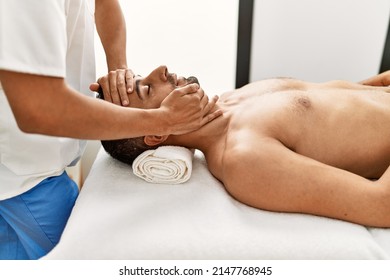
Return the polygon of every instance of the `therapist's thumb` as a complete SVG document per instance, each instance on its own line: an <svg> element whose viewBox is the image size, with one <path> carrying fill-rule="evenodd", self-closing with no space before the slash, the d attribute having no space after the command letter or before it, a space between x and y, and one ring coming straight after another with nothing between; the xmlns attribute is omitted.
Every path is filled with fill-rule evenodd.
<svg viewBox="0 0 390 280"><path fill-rule="evenodd" d="M97 83L93 83L91 84L90 84L89 88L91 91L98 92L98 91L100 87L101 86Z"/></svg>

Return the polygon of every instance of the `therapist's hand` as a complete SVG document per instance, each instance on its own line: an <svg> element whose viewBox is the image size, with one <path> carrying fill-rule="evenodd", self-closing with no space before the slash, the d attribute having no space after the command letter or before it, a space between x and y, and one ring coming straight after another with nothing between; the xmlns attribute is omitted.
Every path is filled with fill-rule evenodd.
<svg viewBox="0 0 390 280"><path fill-rule="evenodd" d="M197 130L214 119L222 115L222 110L214 108L219 96L215 96L209 101L208 97L200 87L198 84L193 83L176 89L174 90L163 100L159 109L163 114L162 119L164 124L162 128L162 135L167 135L172 134L176 135L188 133Z"/></svg>
<svg viewBox="0 0 390 280"><path fill-rule="evenodd" d="M99 88L102 90L105 100L118 105L127 106L129 105L129 101L128 94L132 93L133 89L134 74L131 69L116 69L118 70L111 71L106 75L99 78L97 82L90 85L90 90L93 91L98 92Z"/></svg>
<svg viewBox="0 0 390 280"><path fill-rule="evenodd" d="M390 71L386 71L377 75L365 80L361 81L360 84L372 86L390 86Z"/></svg>

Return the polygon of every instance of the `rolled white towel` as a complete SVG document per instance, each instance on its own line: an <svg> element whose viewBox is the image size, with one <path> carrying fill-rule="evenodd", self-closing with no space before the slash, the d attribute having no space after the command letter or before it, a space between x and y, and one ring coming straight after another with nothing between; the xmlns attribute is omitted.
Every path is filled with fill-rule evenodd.
<svg viewBox="0 0 390 280"><path fill-rule="evenodd" d="M139 155L134 161L132 165L133 173L139 177L150 183L171 184L178 184L186 182L191 177L192 169L192 163L194 152L184 147L176 146L161 146L154 150L148 150Z"/></svg>

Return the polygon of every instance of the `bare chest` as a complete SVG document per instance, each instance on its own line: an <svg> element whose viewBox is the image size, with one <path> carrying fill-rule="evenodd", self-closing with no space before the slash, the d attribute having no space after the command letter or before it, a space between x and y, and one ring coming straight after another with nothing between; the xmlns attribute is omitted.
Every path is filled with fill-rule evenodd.
<svg viewBox="0 0 390 280"><path fill-rule="evenodd" d="M277 139L287 148L299 154L332 166L346 170L368 178L378 178L390 164L390 96L384 98L379 95L375 97L364 96L351 92L326 92L294 91L294 92L275 94L267 94L242 100L233 112L226 145L226 151L234 150L235 145L245 143L255 150L262 148L259 140L265 137L271 137Z"/></svg>

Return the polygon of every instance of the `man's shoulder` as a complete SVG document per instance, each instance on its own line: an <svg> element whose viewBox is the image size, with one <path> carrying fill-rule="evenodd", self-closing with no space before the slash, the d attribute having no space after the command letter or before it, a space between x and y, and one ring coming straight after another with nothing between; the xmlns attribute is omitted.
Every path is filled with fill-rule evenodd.
<svg viewBox="0 0 390 280"><path fill-rule="evenodd" d="M241 186L254 183L255 178L269 178L265 181L273 180L279 176L280 168L277 166L282 162L289 162L294 153L291 153L288 148L275 138L269 137L265 137L262 139L257 139L256 144L250 145L238 145L232 149L227 149L223 159L222 169L223 181L226 186Z"/></svg>
<svg viewBox="0 0 390 280"><path fill-rule="evenodd" d="M270 136L265 136L260 138L254 139L248 139L243 143L238 143L228 146L225 150L223 161L224 168L228 168L233 170L237 169L237 167L249 164L251 165L258 164L272 160L273 148L271 147L279 146L282 148L286 148L277 139Z"/></svg>

